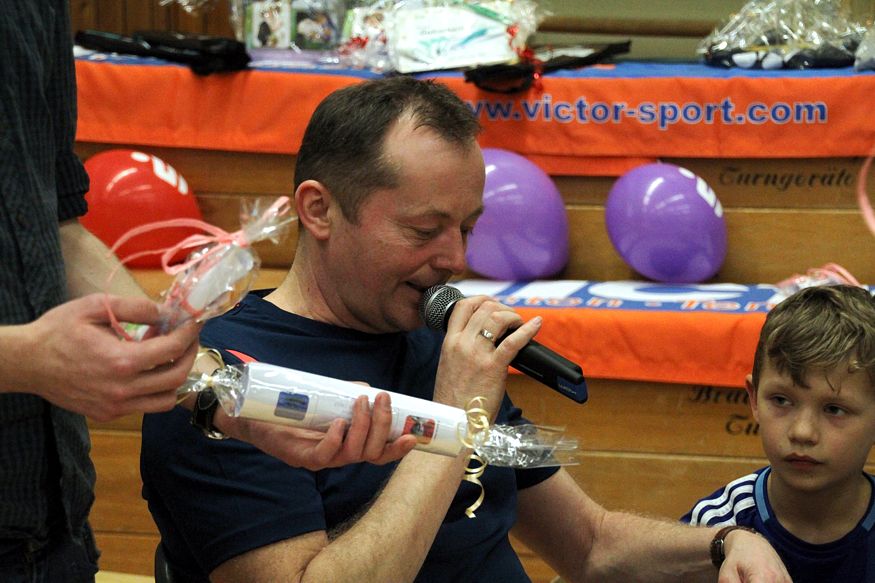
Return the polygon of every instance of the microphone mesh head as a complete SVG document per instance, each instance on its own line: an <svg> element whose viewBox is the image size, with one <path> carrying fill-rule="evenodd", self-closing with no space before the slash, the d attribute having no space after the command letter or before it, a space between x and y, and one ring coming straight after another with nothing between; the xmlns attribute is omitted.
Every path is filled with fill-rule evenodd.
<svg viewBox="0 0 875 583"><path fill-rule="evenodd" d="M446 285L436 285L426 290L423 295L420 305L419 313L421 318L427 327L436 330L446 330L445 321L451 307L454 303L464 297L462 293L456 288Z"/></svg>

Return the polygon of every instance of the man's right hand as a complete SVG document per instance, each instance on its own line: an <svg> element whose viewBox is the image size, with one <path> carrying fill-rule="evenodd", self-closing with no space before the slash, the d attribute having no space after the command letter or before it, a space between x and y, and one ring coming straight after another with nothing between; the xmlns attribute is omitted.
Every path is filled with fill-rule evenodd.
<svg viewBox="0 0 875 583"><path fill-rule="evenodd" d="M234 418L218 413L215 419L216 427L228 435L250 443L265 452L294 467L302 467L312 471L354 463L365 462L380 465L400 459L414 448L417 442L413 435L404 435L391 442L387 441L391 427L392 415L390 397L387 393L378 393L372 410L366 396L360 396L355 402L352 418L347 427L347 421L335 419L326 432L287 426L242 418Z"/></svg>
<svg viewBox="0 0 875 583"><path fill-rule="evenodd" d="M37 394L56 405L103 422L134 412L152 412L170 410L176 402L176 390L185 380L196 356L201 325L191 321L165 335L138 342L123 341L112 328L102 294L92 294L55 307L30 324L0 327L0 372L3 376L1 391ZM118 321L152 325L159 322L159 306L149 299L109 296L109 306Z"/></svg>
<svg viewBox="0 0 875 583"><path fill-rule="evenodd" d="M441 353L435 388L434 401L465 409L471 398L483 396L486 400L486 408L493 414L497 411L502 400L509 365L518 352L531 340L540 329L541 321L539 317L523 324L522 318L510 308L486 296L472 296L456 303L449 321ZM495 342L504 336L508 330L515 330L496 346ZM484 336L485 330L492 338Z"/></svg>

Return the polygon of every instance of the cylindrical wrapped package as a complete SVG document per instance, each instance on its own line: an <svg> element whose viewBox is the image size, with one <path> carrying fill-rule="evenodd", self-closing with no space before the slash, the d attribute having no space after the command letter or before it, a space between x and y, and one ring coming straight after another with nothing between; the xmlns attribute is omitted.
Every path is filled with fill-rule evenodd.
<svg viewBox="0 0 875 583"><path fill-rule="evenodd" d="M149 230L177 226L182 222L206 231L208 235L199 234L191 236L170 248L143 252L127 257L125 261L142 254L162 253L162 264L166 273L175 275L174 281L165 293L161 305L161 320L157 325L124 324L122 336L130 340L142 340L158 334L165 334L191 319L203 321L225 312L236 304L247 292L258 273L260 261L251 244L267 239L277 241L292 220L288 197L280 197L266 208L267 201L257 200L242 212L243 223L239 231L227 233L217 227L198 221L173 220L144 225L127 233L114 244L113 250L127 240ZM182 264L172 266L168 263L180 249L195 249Z"/></svg>
<svg viewBox="0 0 875 583"><path fill-rule="evenodd" d="M515 425L490 425L481 409L467 410L360 384L264 363L253 362L242 365L227 365L210 374L192 373L178 391L179 395L211 389L215 392L223 409L228 415L324 431L334 419L352 420L354 402L359 396L366 395L372 406L378 393L387 392L392 400L392 425L388 439L393 440L402 435L414 435L418 442L417 449L447 456L456 456L466 447L471 447L483 461L495 466L521 468L546 467L578 464L576 439L566 439L562 428L538 426L527 423Z"/></svg>
<svg viewBox="0 0 875 583"><path fill-rule="evenodd" d="M263 363L250 363L244 367L240 380L241 392L219 397L225 411L230 415L322 430L326 429L335 418L352 419L352 406L359 395L367 395L371 404L381 390L355 383ZM413 434L418 440L417 449L453 456L458 454L463 447L459 436L465 436L467 431L466 412L461 409L391 392L392 410L391 440L405 434Z"/></svg>

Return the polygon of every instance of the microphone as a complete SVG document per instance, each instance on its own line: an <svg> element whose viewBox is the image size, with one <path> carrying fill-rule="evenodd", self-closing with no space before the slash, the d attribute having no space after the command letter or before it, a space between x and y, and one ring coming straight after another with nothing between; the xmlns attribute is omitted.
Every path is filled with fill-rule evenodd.
<svg viewBox="0 0 875 583"><path fill-rule="evenodd" d="M579 403L586 402L588 395L586 383L580 366L568 360L534 340L530 340L519 352L511 362L512 367ZM419 307L420 316L428 328L446 332L448 322L455 303L465 297L457 288L446 285L436 285L425 291ZM496 346L514 331L512 329L496 341Z"/></svg>

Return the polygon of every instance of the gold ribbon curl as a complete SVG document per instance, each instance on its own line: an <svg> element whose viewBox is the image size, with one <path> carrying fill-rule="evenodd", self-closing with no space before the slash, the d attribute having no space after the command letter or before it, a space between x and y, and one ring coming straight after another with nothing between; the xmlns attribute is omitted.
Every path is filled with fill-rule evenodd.
<svg viewBox="0 0 875 583"><path fill-rule="evenodd" d="M469 449L474 449L475 438L481 435L483 440L487 439L490 427L488 412L484 407L487 399L479 396L471 399L466 406L467 426L466 436L459 435L460 442ZM480 507L485 498L485 490L480 480L484 473L488 464L483 458L476 453L472 453L468 460L476 462L480 465L465 468L464 480L472 483L480 488L479 498L464 511L469 518L475 518L475 510Z"/></svg>

